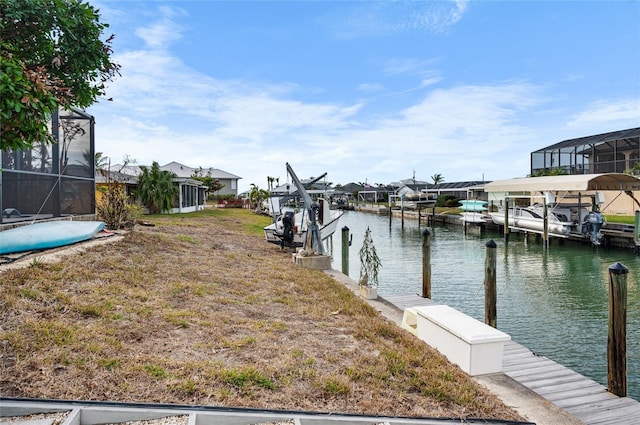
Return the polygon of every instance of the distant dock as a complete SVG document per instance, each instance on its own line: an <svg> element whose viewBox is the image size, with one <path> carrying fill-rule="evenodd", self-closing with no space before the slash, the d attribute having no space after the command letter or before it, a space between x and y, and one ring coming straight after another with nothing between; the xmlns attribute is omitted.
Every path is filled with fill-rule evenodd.
<svg viewBox="0 0 640 425"><path fill-rule="evenodd" d="M459 226L461 227L465 225L460 219L460 215L442 214L433 214L430 209L410 210L389 209L388 207L374 205L356 205L353 210L363 212L384 215L392 214L391 220L402 219L406 219L414 222L417 221L420 225L429 226L439 225L446 226ZM634 226L614 223L608 223L600 230L603 235L602 246L606 248L611 248L638 251L638 247L634 240ZM491 231L502 232L502 226L492 223L485 223L480 225L472 224L467 224L468 228L476 228L480 234L485 229ZM553 242L558 241L560 242L567 241L588 245L588 240L569 236L566 238L552 238ZM526 233L527 237L539 238L542 236L533 232Z"/></svg>

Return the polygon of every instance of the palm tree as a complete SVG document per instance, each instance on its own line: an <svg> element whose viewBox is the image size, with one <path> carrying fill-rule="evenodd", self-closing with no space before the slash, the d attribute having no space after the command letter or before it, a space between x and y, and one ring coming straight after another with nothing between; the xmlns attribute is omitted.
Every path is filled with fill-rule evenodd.
<svg viewBox="0 0 640 425"><path fill-rule="evenodd" d="M251 202L255 207L255 212L260 214L261 210L261 205L263 200L269 197L270 194L267 190L261 189L256 185L252 183L251 185L251 189L249 194L249 198Z"/></svg>
<svg viewBox="0 0 640 425"><path fill-rule="evenodd" d="M148 208L150 214L154 214L162 212L170 212L173 206L174 199L178 194L178 188L173 183L173 179L177 176L173 173L165 170L161 170L158 163L155 160L150 167L145 166L141 166L141 173L138 177L138 195L143 204Z"/></svg>
<svg viewBox="0 0 640 425"><path fill-rule="evenodd" d="M431 177L434 183L434 185L444 182L444 178L440 173L436 173Z"/></svg>
<svg viewBox="0 0 640 425"><path fill-rule="evenodd" d="M106 168L108 164L109 159L108 157L103 155L103 152L95 152L94 161L96 171L97 170Z"/></svg>

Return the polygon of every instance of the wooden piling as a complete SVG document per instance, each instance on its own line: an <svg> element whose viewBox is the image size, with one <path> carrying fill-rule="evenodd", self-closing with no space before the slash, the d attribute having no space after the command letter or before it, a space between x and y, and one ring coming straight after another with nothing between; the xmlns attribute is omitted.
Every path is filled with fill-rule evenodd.
<svg viewBox="0 0 640 425"><path fill-rule="evenodd" d="M609 313L608 336L607 352L608 368L608 391L618 396L623 397L627 396L626 351L626 321L627 299L627 280L628 268L619 262L609 266Z"/></svg>
<svg viewBox="0 0 640 425"><path fill-rule="evenodd" d="M496 256L497 246L494 240L489 240L485 245L486 250L485 263L485 275L484 279L485 297L485 324L497 328L497 296L496 273Z"/></svg>
<svg viewBox="0 0 640 425"><path fill-rule="evenodd" d="M341 255L342 263L342 273L348 276L349 274L349 248L350 244L349 237L349 229L346 225L342 229L342 251Z"/></svg>
<svg viewBox="0 0 640 425"><path fill-rule="evenodd" d="M504 235L504 239L505 245L507 245L509 240L509 202L508 197L505 197L504 219L504 230L503 228ZM515 213L515 208L514 211Z"/></svg>
<svg viewBox="0 0 640 425"><path fill-rule="evenodd" d="M549 245L549 237L548 208L547 204L546 195L543 199L543 248L544 250L548 249Z"/></svg>
<svg viewBox="0 0 640 425"><path fill-rule="evenodd" d="M637 253L638 245L640 245L640 211L636 209L634 219L634 240L636 251Z"/></svg>
<svg viewBox="0 0 640 425"><path fill-rule="evenodd" d="M422 297L425 298L431 299L431 246L430 241L431 237L429 229L425 227L425 229L422 233L423 237L422 252Z"/></svg>

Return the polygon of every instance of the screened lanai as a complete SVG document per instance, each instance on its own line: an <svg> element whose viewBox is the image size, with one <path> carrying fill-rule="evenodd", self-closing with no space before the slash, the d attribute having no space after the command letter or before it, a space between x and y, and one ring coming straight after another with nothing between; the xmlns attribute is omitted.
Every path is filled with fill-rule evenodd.
<svg viewBox="0 0 640 425"><path fill-rule="evenodd" d="M640 162L640 127L579 138L566 140L531 153L531 175L533 176L556 169L560 169L569 174L622 173L633 168L635 164Z"/></svg>
<svg viewBox="0 0 640 425"><path fill-rule="evenodd" d="M50 123L52 134L58 143L52 144L36 141L31 149L21 150L1 150L0 159L0 224L66 216L90 215L95 213L94 142L94 117L79 110L55 112Z"/></svg>

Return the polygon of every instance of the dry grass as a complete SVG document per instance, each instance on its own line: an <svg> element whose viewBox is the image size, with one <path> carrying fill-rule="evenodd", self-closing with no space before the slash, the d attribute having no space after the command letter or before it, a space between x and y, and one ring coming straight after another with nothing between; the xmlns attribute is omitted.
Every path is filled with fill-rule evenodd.
<svg viewBox="0 0 640 425"><path fill-rule="evenodd" d="M294 267L289 256L263 240L260 229L269 220L243 210L213 210L202 213L150 218L156 227L138 227L121 241L94 247L53 264L32 260L28 267L0 272L0 394L10 397L153 402L412 416L523 419L428 346L385 319L345 287L323 273Z"/></svg>

